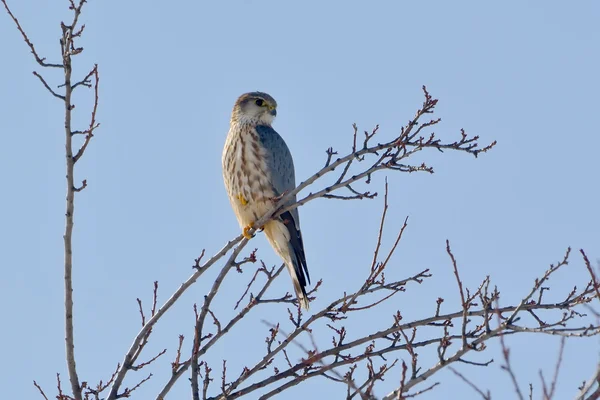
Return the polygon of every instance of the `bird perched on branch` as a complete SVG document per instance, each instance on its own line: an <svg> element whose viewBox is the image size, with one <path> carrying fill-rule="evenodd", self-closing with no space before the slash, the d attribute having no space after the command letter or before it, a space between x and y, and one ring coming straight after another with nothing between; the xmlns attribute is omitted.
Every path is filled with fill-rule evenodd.
<svg viewBox="0 0 600 400"><path fill-rule="evenodd" d="M251 92L242 95L237 99L232 112L229 130L222 157L223 173L225 185L231 205L246 238L250 239L249 231L255 222L272 209L281 196L295 188L295 174L292 156L284 140L271 126L276 115L277 103L270 95L260 92ZM307 281L310 282L299 221L298 209L296 208L264 223L263 229L271 245L284 262L291 276L294 289L300 305L305 309L309 309L309 302L306 292ZM283 207L295 202L297 196L293 196Z"/></svg>

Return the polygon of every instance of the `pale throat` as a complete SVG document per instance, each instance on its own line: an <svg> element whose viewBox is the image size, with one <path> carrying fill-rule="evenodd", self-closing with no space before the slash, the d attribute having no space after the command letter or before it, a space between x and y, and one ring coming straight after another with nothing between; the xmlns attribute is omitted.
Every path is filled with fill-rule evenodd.
<svg viewBox="0 0 600 400"><path fill-rule="evenodd" d="M256 116L245 114L238 114L235 119L236 120L232 119L231 123L236 123L242 125L250 125L254 126L259 125L264 125L271 126L274 120L274 116L268 113L263 113L263 114Z"/></svg>

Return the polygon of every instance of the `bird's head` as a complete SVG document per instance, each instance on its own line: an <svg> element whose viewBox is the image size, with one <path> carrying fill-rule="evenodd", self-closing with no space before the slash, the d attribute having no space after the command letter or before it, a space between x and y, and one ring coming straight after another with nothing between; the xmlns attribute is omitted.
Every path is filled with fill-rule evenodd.
<svg viewBox="0 0 600 400"><path fill-rule="evenodd" d="M269 94L261 92L250 92L242 95L238 98L234 106L232 114L232 119L243 123L247 123L271 125L277 113L277 104L274 98L269 95Z"/></svg>

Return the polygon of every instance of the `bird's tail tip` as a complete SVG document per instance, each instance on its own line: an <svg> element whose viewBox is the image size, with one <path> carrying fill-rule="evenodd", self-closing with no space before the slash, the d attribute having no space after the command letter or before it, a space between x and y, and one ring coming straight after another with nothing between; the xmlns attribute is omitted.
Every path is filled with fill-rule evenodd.
<svg viewBox="0 0 600 400"><path fill-rule="evenodd" d="M309 300L305 297L299 297L298 300L300 304L300 305L303 309L307 311L310 309L309 304Z"/></svg>
<svg viewBox="0 0 600 400"><path fill-rule="evenodd" d="M293 282L294 289L296 293L297 299L301 307L306 310L309 310L309 302L308 297L305 290L301 285L299 281L294 276L293 280L292 278Z"/></svg>

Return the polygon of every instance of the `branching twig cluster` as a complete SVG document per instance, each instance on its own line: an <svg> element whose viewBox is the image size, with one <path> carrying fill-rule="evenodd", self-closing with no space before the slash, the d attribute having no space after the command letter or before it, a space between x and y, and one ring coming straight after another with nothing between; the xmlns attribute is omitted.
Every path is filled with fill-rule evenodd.
<svg viewBox="0 0 600 400"><path fill-rule="evenodd" d="M35 71L33 73L50 93L64 103L64 123L66 142L66 175L67 181L66 214L64 242L65 320L65 336L67 365L73 398L79 400L83 398L84 385L80 383L76 367L73 323L72 246L72 234L73 230L75 193L79 192L87 186L87 180L83 180L80 186L76 186L74 182L74 167L84 154L95 130L100 125L96 121L96 114L98 106L98 91L99 77L97 65L80 81L74 83L72 78L73 66L73 57L81 53L84 49L76 44L85 29L85 25L80 25L79 20L85 0L69 0L69 8L72 12L72 20L68 23L61 22L61 57L60 62L47 62L45 58L40 56L33 43L9 7L6 0L1 0L8 15L12 19L23 39L30 49L37 63L43 68L60 69L63 73L62 83L55 90L43 75ZM71 102L73 91L79 86L94 87L94 103L90 120L89 128L82 132L74 130L71 123L73 111L76 106ZM74 154L72 139L76 133L84 133L85 141ZM62 93L57 93L58 89L62 89Z"/></svg>
<svg viewBox="0 0 600 400"><path fill-rule="evenodd" d="M555 272L568 264L570 248L562 260L540 276L517 305L500 306L500 292L487 277L475 288L466 288L461 277L458 263L447 241L446 248L457 285L460 308L444 311L444 298L435 299L435 313L407 322L399 309L379 326L372 326L367 334L354 335L348 328L350 319L356 318L432 277L429 268L400 279L391 261L408 225L408 217L398 228L391 249L383 250L388 202L388 182L384 187L383 208L372 260L354 291L339 293L337 299L310 315L305 314L290 293L274 294L268 290L286 266L268 267L261 261L246 285L235 298L232 316L225 318L216 306L216 301L227 301L221 294L223 284L233 270L244 274L257 261L256 250L238 260L249 240L240 235L232 240L213 256L205 260L205 251L195 260L193 273L162 305L158 307L158 282L154 284L151 312L147 315L139 298L138 303L142 326L124 357L109 378L93 387L78 378L74 353L72 263L72 236L75 193L87 188L87 179L76 187L73 168L83 156L99 125L97 121L99 76L97 64L79 81L72 79L73 58L84 50L76 44L86 27L78 22L85 0L67 0L73 17L69 24L61 23L61 62L51 63L41 57L5 0L1 1L39 66L63 70L64 80L55 88L38 71L33 74L51 94L65 104L66 161L67 167L67 206L65 236L65 321L67 364L72 395L65 394L57 374L57 398L62 400L117 399L131 396L152 374L139 379L132 388L122 387L127 374L148 367L166 353L167 348L139 363L156 325L186 291L215 264L221 267L202 303L194 306L195 323L192 341L185 341L184 335L179 336L169 378L155 398L162 400L188 370L193 400L234 399L245 396L268 399L316 376L344 385L347 399L375 399L376 387L396 366L400 366L398 387L382 399L406 399L434 389L440 382L421 385L440 370L453 364L464 363L485 367L493 361L479 363L466 358L473 352L484 352L488 340L499 338L503 348L504 368L511 378L518 397L524 397L510 364L510 353L504 342L504 336L526 332L563 336L563 341L553 379L548 383L540 373L544 398L552 398L555 392L565 339L600 334L600 324L589 322L581 309L600 296L598 280L585 253L580 251L591 279L558 302L544 298L548 282ZM433 168L425 163L413 163L411 157L422 150L457 151L477 156L493 148L496 141L480 148L477 136L469 136L462 130L456 140L444 140L432 130L441 122L439 118L423 120L436 109L436 101L423 86L424 102L399 133L387 137L377 126L361 135L357 126L353 126L352 142L348 153L342 156L332 148L327 149L324 167L293 189L274 200L273 208L254 224L258 228L270 219L318 198L345 200L374 199L378 192L364 189L380 171L434 173ZM220 365L209 365L208 357L212 349L243 321L259 314L254 310L275 304L287 308L288 320L266 322L265 353L257 359L245 359L243 368L238 372L224 359ZM71 101L73 91L79 87L93 88L94 101L88 126L82 130L72 129L71 116L75 107ZM594 390L595 383L600 381L600 369L580 389L582 399L598 398L599 389ZM423 348L436 350L437 363L425 366L417 353ZM485 399L492 397L455 368L450 367L458 377ZM319 281L307 295L314 301L323 282ZM300 347L303 357L295 359L290 345ZM72 139L82 134L83 141L74 152ZM323 332L333 335L329 345L322 345ZM294 204L288 205L290 198L305 192ZM34 382L42 397L48 399L42 388ZM310 339L310 347L301 343L304 338Z"/></svg>
<svg viewBox="0 0 600 400"><path fill-rule="evenodd" d="M429 121L419 126L420 117L433 112L436 102L424 87L425 101L409 124L401 129L400 135L382 144L370 144L379 132L377 128L365 135L362 148L353 147L351 153L334 161L332 157L336 153L330 149L325 167L291 191L281 196L271 210L256 222L254 226L260 226L268 219L307 202L359 182L369 183L373 174L381 170L396 170L406 172L426 171L433 172L431 168L423 164L413 166L405 162L409 156L424 149L432 148L442 151L450 149L477 155L490 149L495 143L478 150L477 137L468 137L463 133L458 141L443 143L432 133L426 138L420 135L427 129L438 123L439 119ZM218 320L210 308L224 280L232 269L238 270L243 263L256 261L255 252L240 261L236 260L248 241L240 235L228 243L214 256L202 263L200 256L195 263L195 272L172 296L147 323L137 335L123 363L129 366L131 356L143 338L157 321L200 276L233 249L223 266L197 315L196 326L190 359L184 362L178 361L171 378L157 398L165 397L176 381L191 367L193 398L200 398L201 393L210 382L205 380L201 389L200 372L207 364L200 358L237 323L258 305L269 303L291 304L296 302L289 293L279 297L265 298L264 294L283 267L279 268L276 273L268 272L264 264L261 271L267 279L257 295L252 295L248 304L228 323L214 323ZM430 275L425 270L406 280L386 282L383 272L401 237L406 225L399 232L394 246L383 260L377 260L380 250L376 250L370 274L360 289L350 295L342 297L328 309L309 318L309 324L324 316L332 320L343 319L348 312L359 311L372 307L390 298L393 294L404 290L404 286L410 281L419 282ZM282 208L289 198L337 169L342 170L335 183L306 196L290 207ZM237 380L226 385L228 397L247 379L270 364L272 357L266 357L254 367L246 369ZM291 342L306 326L301 311L296 309L295 314L290 311L290 319L299 331L286 342ZM386 291L384 298L359 307L355 304L358 297ZM118 388L127 372L126 366L118 374L108 399L116 399ZM356 163L366 163L370 157L375 157L373 162L366 164L364 169L349 177L350 166ZM216 332L204 333L209 328L205 324L207 315L211 315L212 325L221 327ZM311 301L320 286L320 282L308 293ZM241 298L246 296L251 285L257 281L254 275ZM363 192L361 198L372 198L371 192ZM279 354L283 349L278 347L274 351Z"/></svg>

